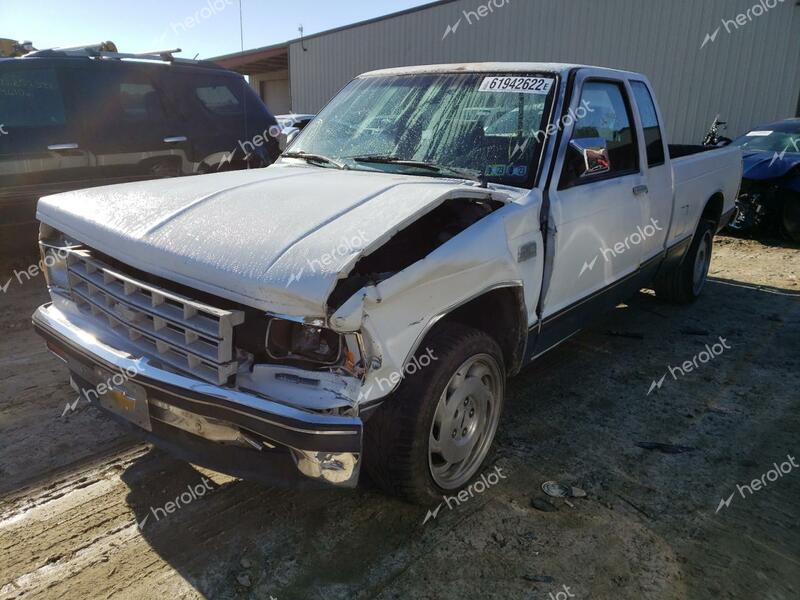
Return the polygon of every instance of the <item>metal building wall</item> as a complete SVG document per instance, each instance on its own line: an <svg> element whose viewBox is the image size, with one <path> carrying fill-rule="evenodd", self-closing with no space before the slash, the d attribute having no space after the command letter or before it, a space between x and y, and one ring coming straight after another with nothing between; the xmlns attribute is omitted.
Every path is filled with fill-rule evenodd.
<svg viewBox="0 0 800 600"><path fill-rule="evenodd" d="M455 0L403 15L306 39L304 52L299 41L290 45L290 66L293 108L297 112L316 112L355 75L368 70L405 65L493 60L578 62L645 72L656 88L673 143L697 143L717 112L729 123L729 134L736 135L759 123L797 115L800 98L800 6L797 0L487 0ZM493 10L481 19L466 18L463 11L476 11L481 3ZM732 20L750 8L750 19L737 28L732 21L725 27L721 19ZM705 36L719 28L715 39L701 49ZM458 29L443 39L447 27L462 19Z"/></svg>

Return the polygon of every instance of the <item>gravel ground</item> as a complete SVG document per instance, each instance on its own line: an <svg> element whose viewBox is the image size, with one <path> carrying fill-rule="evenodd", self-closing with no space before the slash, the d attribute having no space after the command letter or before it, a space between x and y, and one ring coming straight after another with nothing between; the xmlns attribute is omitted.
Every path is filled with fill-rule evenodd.
<svg viewBox="0 0 800 600"><path fill-rule="evenodd" d="M486 474L498 467L504 478L461 504L446 503L423 525L428 510L384 497L366 485L356 490L305 493L267 488L182 463L143 444L87 404L63 416L64 405L73 398L62 363L47 353L30 326L30 313L48 298L40 278L21 285L14 279L0 299L0 598L126 598L397 599L482 598L745 599L794 600L800 595L800 470L791 465L800 457L800 248L722 237L717 240L711 280L701 301L690 307L669 307L645 291L511 381L496 452ZM551 499L551 511L543 511L541 484L550 479L583 488L588 497L569 500ZM669 375L669 368L691 361L722 338L729 348L685 375ZM157 520L151 512L184 493L191 485L197 498ZM738 487L763 477L765 485L751 493Z"/></svg>

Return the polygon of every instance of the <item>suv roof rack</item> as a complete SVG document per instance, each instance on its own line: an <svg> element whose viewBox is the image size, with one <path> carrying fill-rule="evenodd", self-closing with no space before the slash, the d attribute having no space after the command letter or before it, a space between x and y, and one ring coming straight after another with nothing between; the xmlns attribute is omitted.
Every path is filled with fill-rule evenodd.
<svg viewBox="0 0 800 600"><path fill-rule="evenodd" d="M119 53L114 42L109 42L62 48L55 48L39 50L27 54L22 58L49 57L78 57L99 59L120 60L124 59L155 60L167 62L221 68L218 64L208 61L177 58L173 54L181 52L180 48L150 51L139 53Z"/></svg>

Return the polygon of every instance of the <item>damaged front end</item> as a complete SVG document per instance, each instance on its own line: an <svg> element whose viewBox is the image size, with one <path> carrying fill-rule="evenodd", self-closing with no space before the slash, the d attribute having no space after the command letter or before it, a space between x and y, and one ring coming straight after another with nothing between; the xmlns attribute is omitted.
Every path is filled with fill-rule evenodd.
<svg viewBox="0 0 800 600"><path fill-rule="evenodd" d="M361 465L363 421L376 402L393 392L394 385L381 384L401 369L414 342L448 298L467 294L477 283L468 278L449 294L435 293L422 302L409 289L424 290L437 276L444 278L477 265L492 265L491 254L508 252L502 220L475 233L474 242L488 252L466 260L462 233L507 205L509 193L457 186L424 211L342 260L348 264L332 281L326 314L317 317L291 315L257 309L171 281L126 264L44 225L41 244L52 300L33 315L35 328L47 341L49 349L68 365L73 387L80 396L139 428L145 437L188 460L237 475L275 483L296 480L351 487L357 484ZM404 311L413 306L418 313L417 323L406 325ZM116 373L132 373L117 385L105 385Z"/></svg>
<svg viewBox="0 0 800 600"><path fill-rule="evenodd" d="M784 235L795 241L800 241L800 155L787 153L782 154L776 153L758 152L746 154L744 158L744 174L739 195L736 201L738 212L737 218L730 224L730 229L736 233L748 235L757 234Z"/></svg>

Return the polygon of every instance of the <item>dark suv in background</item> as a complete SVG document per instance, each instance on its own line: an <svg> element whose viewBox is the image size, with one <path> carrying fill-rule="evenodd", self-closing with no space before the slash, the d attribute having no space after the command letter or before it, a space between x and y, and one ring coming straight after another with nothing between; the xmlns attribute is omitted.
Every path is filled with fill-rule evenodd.
<svg viewBox="0 0 800 600"><path fill-rule="evenodd" d="M86 49L36 51L20 58L0 59L0 252L3 256L24 254L36 250L35 200L47 194L100 185L270 165L279 154L278 141L268 133L278 127L274 117L241 75L208 62L177 59L168 52L152 55L132 55ZM249 142L260 135L267 141L258 145Z"/></svg>

